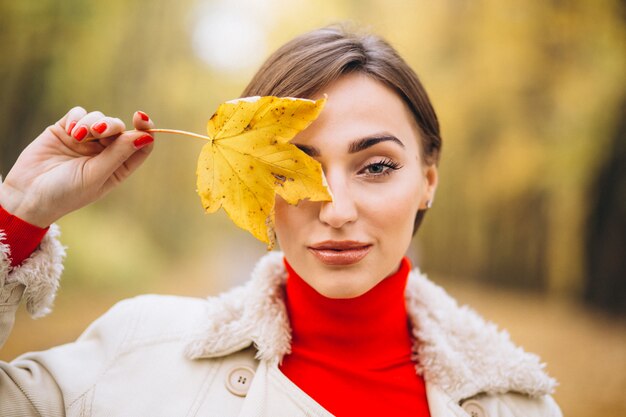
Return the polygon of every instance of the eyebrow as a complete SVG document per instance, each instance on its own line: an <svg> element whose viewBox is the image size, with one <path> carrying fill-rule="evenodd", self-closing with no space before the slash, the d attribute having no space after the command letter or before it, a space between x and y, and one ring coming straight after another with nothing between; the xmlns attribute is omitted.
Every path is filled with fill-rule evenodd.
<svg viewBox="0 0 626 417"><path fill-rule="evenodd" d="M358 139L350 143L348 151L349 154L360 152L381 142L390 141L396 143L403 148L405 148L404 144L396 137L391 135L377 135ZM298 148L310 156L320 156L321 154L320 150L313 146L299 144L295 144Z"/></svg>

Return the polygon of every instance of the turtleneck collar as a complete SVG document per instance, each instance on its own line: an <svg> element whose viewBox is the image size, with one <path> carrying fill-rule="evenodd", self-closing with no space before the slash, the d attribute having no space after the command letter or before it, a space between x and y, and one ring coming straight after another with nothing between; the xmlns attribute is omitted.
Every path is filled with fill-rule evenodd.
<svg viewBox="0 0 626 417"><path fill-rule="evenodd" d="M405 289L411 266L410 260L405 255L402 259L396 272L388 276L367 292L355 298L341 299L329 298L319 293L302 279L293 269L284 257L283 261L287 271L286 294L286 305L292 331L292 352L314 352L318 355L332 357L334 362L345 360L353 366L357 364L373 369L388 366L392 363L406 361L411 352L412 342L405 300Z"/></svg>

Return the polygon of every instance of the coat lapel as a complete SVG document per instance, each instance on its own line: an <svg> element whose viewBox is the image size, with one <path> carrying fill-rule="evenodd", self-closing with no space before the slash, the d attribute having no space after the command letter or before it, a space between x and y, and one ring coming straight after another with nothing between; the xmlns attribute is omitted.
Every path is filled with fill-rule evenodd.
<svg viewBox="0 0 626 417"><path fill-rule="evenodd" d="M257 263L248 282L216 297L209 298L207 308L207 325L198 338L194 337L187 346L186 354L192 359L218 357L232 353L254 343L257 350L257 359L276 363L290 351L291 331L284 302L284 283L286 279L286 272L282 261L283 253L274 251L267 254Z"/></svg>
<svg viewBox="0 0 626 417"><path fill-rule="evenodd" d="M487 322L468 306L461 306L440 287L430 281L416 269L411 272L406 291L407 308L412 324L418 372L423 372L426 381L438 386L456 402L480 393L494 394L514 391L535 397L551 393L557 383L543 371L544 366L536 355L529 353L512 343L507 332L499 330L495 324Z"/></svg>

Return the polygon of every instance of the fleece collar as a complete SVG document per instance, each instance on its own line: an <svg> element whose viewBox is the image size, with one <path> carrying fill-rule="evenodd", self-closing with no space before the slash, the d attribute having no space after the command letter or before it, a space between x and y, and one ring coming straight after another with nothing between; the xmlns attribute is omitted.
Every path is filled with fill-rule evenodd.
<svg viewBox="0 0 626 417"><path fill-rule="evenodd" d="M544 366L536 355L525 352L510 341L508 334L482 318L468 306L461 306L440 287L431 282L416 267L409 275L405 295L407 310L412 323L416 371L424 376L427 383L437 385L457 402L480 393L494 394L498 393L517 392L533 396L551 394L557 382L543 371ZM221 357L242 349L252 344L257 348L257 359L278 365L284 355L290 352L291 331L284 302L284 285L287 276L283 262L283 252L274 251L262 257L253 270L251 279L244 285L233 289L219 296L208 298L206 327L188 342L187 355L192 359Z"/></svg>

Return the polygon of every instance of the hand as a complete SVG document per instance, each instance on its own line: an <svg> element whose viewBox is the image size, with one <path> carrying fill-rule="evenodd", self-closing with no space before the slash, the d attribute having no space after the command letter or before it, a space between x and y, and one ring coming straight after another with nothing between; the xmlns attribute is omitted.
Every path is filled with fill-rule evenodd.
<svg viewBox="0 0 626 417"><path fill-rule="evenodd" d="M145 113L136 112L133 117L133 124L136 130L123 133L126 127L120 119L108 117L97 111L88 113L81 107L74 107L60 120L47 128L31 143L23 151L0 186L0 203L7 211L36 226L46 227L66 214L99 199L122 182L143 163L152 150L153 136L141 131L155 126Z"/></svg>

